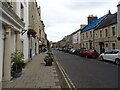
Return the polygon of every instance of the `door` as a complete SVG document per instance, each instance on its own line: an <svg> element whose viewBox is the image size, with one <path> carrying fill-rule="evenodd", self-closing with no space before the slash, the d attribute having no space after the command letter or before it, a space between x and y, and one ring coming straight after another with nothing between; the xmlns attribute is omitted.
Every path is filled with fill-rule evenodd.
<svg viewBox="0 0 120 90"><path fill-rule="evenodd" d="M106 52L105 51L103 58L106 60L110 60L111 62L111 58L112 52L111 50Z"/></svg>

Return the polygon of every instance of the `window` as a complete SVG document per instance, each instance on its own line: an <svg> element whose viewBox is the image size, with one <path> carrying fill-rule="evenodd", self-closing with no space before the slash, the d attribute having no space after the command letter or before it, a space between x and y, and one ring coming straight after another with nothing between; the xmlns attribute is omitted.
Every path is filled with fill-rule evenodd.
<svg viewBox="0 0 120 90"><path fill-rule="evenodd" d="M95 35L97 36L95 37L98 37L98 33L97 35L98 32L97 31Z"/></svg>
<svg viewBox="0 0 120 90"><path fill-rule="evenodd" d="M24 21L24 8L21 2L21 14L20 12L21 17L20 15L22 21Z"/></svg>
<svg viewBox="0 0 120 90"><path fill-rule="evenodd" d="M102 37L102 31L100 31L100 37Z"/></svg>
<svg viewBox="0 0 120 90"><path fill-rule="evenodd" d="M112 43L112 49L115 49L115 43Z"/></svg>
<svg viewBox="0 0 120 90"><path fill-rule="evenodd" d="M86 43L86 48L88 48L88 43Z"/></svg>
<svg viewBox="0 0 120 90"><path fill-rule="evenodd" d="M108 29L105 29L105 34L107 38L108 35Z"/></svg>
<svg viewBox="0 0 120 90"><path fill-rule="evenodd" d="M96 50L87 50L90 52L96 52Z"/></svg>
<svg viewBox="0 0 120 90"><path fill-rule="evenodd" d="M115 36L115 27L112 27L112 35Z"/></svg>
<svg viewBox="0 0 120 90"><path fill-rule="evenodd" d="M90 31L90 37L92 37L92 31Z"/></svg>
<svg viewBox="0 0 120 90"><path fill-rule="evenodd" d="M114 50L113 49L112 54L116 54L120 52L115 50Z"/></svg>
<svg viewBox="0 0 120 90"><path fill-rule="evenodd" d="M106 47L108 47L108 44L106 44Z"/></svg>
<svg viewBox="0 0 120 90"><path fill-rule="evenodd" d="M86 31L86 38L88 38L88 33Z"/></svg>
<svg viewBox="0 0 120 90"><path fill-rule="evenodd" d="M112 54L112 53L111 49L110 51L105 52L105 54Z"/></svg>
<svg viewBox="0 0 120 90"><path fill-rule="evenodd" d="M83 40L84 38L84 33L83 35Z"/></svg>

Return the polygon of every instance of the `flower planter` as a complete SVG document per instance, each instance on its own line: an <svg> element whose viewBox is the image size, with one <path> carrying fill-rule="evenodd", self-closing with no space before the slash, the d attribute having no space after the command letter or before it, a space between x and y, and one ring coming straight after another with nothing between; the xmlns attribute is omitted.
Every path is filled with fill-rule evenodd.
<svg viewBox="0 0 120 90"><path fill-rule="evenodd" d="M46 62L46 66L52 66L52 61L44 61Z"/></svg>
<svg viewBox="0 0 120 90"><path fill-rule="evenodd" d="M22 72L15 72L12 74L13 78L15 78L20 77L22 74Z"/></svg>
<svg viewBox="0 0 120 90"><path fill-rule="evenodd" d="M53 58L50 56L46 56L44 60L46 62L46 66L52 66Z"/></svg>

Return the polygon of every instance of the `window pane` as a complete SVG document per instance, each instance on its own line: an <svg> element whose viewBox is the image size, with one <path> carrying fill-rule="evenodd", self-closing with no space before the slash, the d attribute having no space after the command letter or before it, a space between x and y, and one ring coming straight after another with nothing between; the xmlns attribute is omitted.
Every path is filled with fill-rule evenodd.
<svg viewBox="0 0 120 90"><path fill-rule="evenodd" d="M114 37L115 34L115 27L112 27L112 33Z"/></svg>

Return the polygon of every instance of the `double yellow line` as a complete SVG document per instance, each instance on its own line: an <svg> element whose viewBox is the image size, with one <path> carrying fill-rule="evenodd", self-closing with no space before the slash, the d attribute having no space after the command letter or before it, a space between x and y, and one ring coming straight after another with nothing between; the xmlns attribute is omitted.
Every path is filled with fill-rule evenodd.
<svg viewBox="0 0 120 90"><path fill-rule="evenodd" d="M61 66L57 60L56 59L56 63L62 74L70 90L77 90L75 86L65 71L62 66Z"/></svg>

